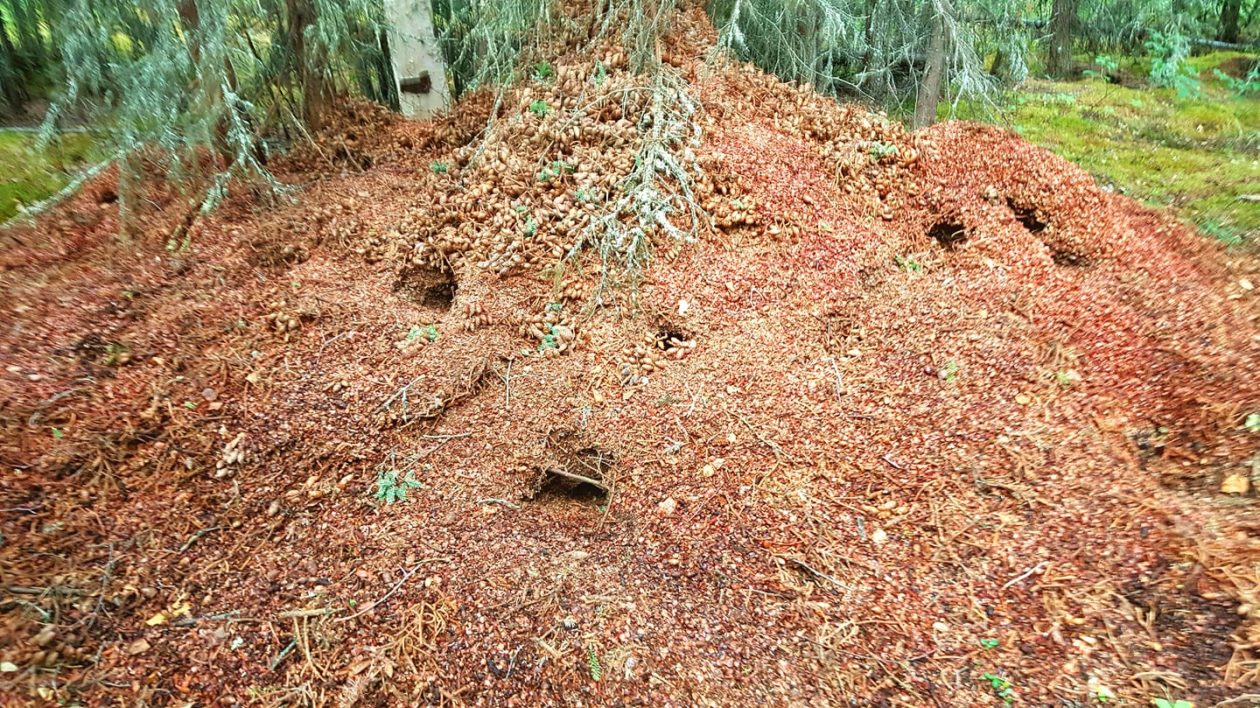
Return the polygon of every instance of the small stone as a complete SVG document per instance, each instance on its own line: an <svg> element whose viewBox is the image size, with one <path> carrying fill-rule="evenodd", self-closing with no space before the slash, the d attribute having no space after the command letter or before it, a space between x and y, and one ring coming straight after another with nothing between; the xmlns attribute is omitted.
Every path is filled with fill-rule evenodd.
<svg viewBox="0 0 1260 708"><path fill-rule="evenodd" d="M658 511L665 516L671 516L677 509L677 501L670 497L660 502L657 507Z"/></svg>
<svg viewBox="0 0 1260 708"><path fill-rule="evenodd" d="M948 632L950 626L946 623L941 621L936 621L932 626L935 631L939 633L943 633Z"/></svg>
<svg viewBox="0 0 1260 708"><path fill-rule="evenodd" d="M1242 289L1246 291L1250 291L1254 289L1254 284L1250 280L1246 278L1239 279L1239 285Z"/></svg>
<svg viewBox="0 0 1260 708"><path fill-rule="evenodd" d="M217 397L217 393L214 389L206 387L201 393L202 396L206 401L211 402L215 401Z"/></svg>
<svg viewBox="0 0 1260 708"><path fill-rule="evenodd" d="M145 638L140 638L129 644L126 648L127 653L134 656L147 652L152 647Z"/></svg>
<svg viewBox="0 0 1260 708"><path fill-rule="evenodd" d="M33 373L28 375L28 380L32 382L37 382L43 379L43 376L37 373Z"/></svg>
<svg viewBox="0 0 1260 708"><path fill-rule="evenodd" d="M1231 474L1222 482L1221 489L1222 493L1236 495L1244 495L1250 490L1250 481L1247 476L1239 474Z"/></svg>
<svg viewBox="0 0 1260 708"><path fill-rule="evenodd" d="M1021 405L1028 405L1032 400L1030 396L1022 393L1015 396L1015 402Z"/></svg>
<svg viewBox="0 0 1260 708"><path fill-rule="evenodd" d="M11 662L5 661L0 663L0 673L14 673L19 670L18 666Z"/></svg>
<svg viewBox="0 0 1260 708"><path fill-rule="evenodd" d="M882 529L875 529L870 535L871 541L876 545L882 545L888 541L888 534Z"/></svg>

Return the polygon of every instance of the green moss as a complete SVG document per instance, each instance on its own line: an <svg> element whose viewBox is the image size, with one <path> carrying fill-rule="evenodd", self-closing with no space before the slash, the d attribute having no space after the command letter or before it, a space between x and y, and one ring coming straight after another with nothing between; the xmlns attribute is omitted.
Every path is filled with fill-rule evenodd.
<svg viewBox="0 0 1260 708"><path fill-rule="evenodd" d="M37 137L34 133L0 129L0 182L0 223L17 214L19 204L30 205L54 194L68 183L75 173L90 162L95 153L92 138L85 134L67 134L50 146L46 151L40 152L34 149Z"/></svg>
<svg viewBox="0 0 1260 708"><path fill-rule="evenodd" d="M1173 89L1135 88L1094 80L1071 82L1033 81L1022 89L1005 120L1030 142L1044 146L1082 166L1106 184L1153 205L1168 206L1207 233L1226 242L1260 244L1260 204L1238 199L1260 191L1260 98L1238 98L1210 74L1210 69L1236 57L1232 52L1195 57L1195 67L1203 70L1200 96L1180 99Z"/></svg>

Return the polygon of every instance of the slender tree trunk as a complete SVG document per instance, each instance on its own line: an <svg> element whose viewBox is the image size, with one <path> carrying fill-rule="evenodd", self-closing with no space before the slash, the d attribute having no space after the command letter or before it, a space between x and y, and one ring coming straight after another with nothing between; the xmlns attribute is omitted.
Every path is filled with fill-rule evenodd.
<svg viewBox="0 0 1260 708"><path fill-rule="evenodd" d="M1218 40L1230 43L1238 43L1240 38L1240 23L1242 4L1242 0L1222 0Z"/></svg>
<svg viewBox="0 0 1260 708"><path fill-rule="evenodd" d="M295 71L302 98L303 118L312 129L318 129L322 126L332 99L330 88L321 70L319 58L311 55L308 51L305 34L307 29L317 21L316 12L310 0L285 0L289 23L288 30L289 52L291 60L295 62Z"/></svg>
<svg viewBox="0 0 1260 708"><path fill-rule="evenodd" d="M931 18L931 31L927 53L927 61L924 75L917 92L913 122L913 127L917 129L932 125L935 121L945 72L947 39L944 13L946 9L944 5L936 2L930 2L929 7Z"/></svg>
<svg viewBox="0 0 1260 708"><path fill-rule="evenodd" d="M865 48L860 63L860 70L863 76L860 88L873 98L879 99L882 94L877 83L872 81L871 74L873 68L875 47L875 20L878 7L878 0L870 0L864 27L864 40Z"/></svg>
<svg viewBox="0 0 1260 708"><path fill-rule="evenodd" d="M1057 78L1065 78L1071 73L1072 65L1073 31L1076 23L1079 0L1054 0L1051 18L1051 43L1049 48L1047 69L1050 75Z"/></svg>

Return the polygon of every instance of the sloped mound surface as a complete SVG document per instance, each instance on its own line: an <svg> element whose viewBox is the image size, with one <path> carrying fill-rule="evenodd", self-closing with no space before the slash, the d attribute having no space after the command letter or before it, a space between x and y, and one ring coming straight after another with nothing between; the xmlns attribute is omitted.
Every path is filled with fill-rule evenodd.
<svg viewBox="0 0 1260 708"><path fill-rule="evenodd" d="M601 213L592 193L613 194L644 135L631 104L610 103L577 122L563 155L549 150L568 113L538 121L535 100L562 107L589 66L576 58L551 87L527 86L510 95L479 163L471 133L452 122L383 128L361 174L325 176L292 205L254 213L243 199L198 226L187 253L167 254L168 212L154 213L137 242L114 242L116 207L83 198L5 252L3 419L4 636L0 656L20 669L0 677L12 697L78 700L443 703L570 702L985 704L1005 684L1030 705L1088 701L1099 685L1137 701L1168 694L1222 700L1256 677L1255 582L1254 499L1218 493L1256 450L1240 416L1259 407L1257 302L1191 232L1097 186L1080 170L999 130L952 123L919 134L745 69L677 61L703 111L695 197L712 217L689 244L658 236L657 258L634 287L608 287L583 229ZM633 94L622 54L608 50L609 90ZM260 239L291 255L257 268ZM377 494L401 484L407 500L386 505Z"/></svg>

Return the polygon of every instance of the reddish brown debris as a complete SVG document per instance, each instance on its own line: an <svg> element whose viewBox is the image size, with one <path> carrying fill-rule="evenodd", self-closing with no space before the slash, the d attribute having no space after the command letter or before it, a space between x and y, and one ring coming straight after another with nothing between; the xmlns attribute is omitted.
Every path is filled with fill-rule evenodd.
<svg viewBox="0 0 1260 708"><path fill-rule="evenodd" d="M577 170L540 183L559 124L531 121L532 86L511 93L489 143L494 167L468 166L493 102L476 96L460 123L404 124L362 107L281 173L304 188L293 204L264 205L243 194L195 225L187 250L167 251L167 237L186 212L175 192L152 181L152 208L119 239L118 205L89 190L4 245L0 329L2 419L0 689L13 703L148 704L704 704L1001 705L988 674L1008 680L1022 705L1092 702L1100 686L1139 705L1154 697L1233 698L1259 678L1255 494L1222 495L1222 480L1255 473L1256 439L1241 422L1260 406L1260 333L1256 259L1226 254L1169 218L1102 190L1081 170L996 128L950 123L919 133L741 67L713 67L672 55L703 107L697 195L714 217L695 244L658 243L658 258L635 287L598 289L598 256L588 250L554 268L591 211L571 198L583 183L615 185L636 149L633 117L601 109L564 153ZM396 505L374 501L378 474L392 470L419 483ZM560 87L584 77L582 56L557 65ZM523 240L515 203L528 206L541 235ZM612 85L634 85L615 49L608 50Z"/></svg>

